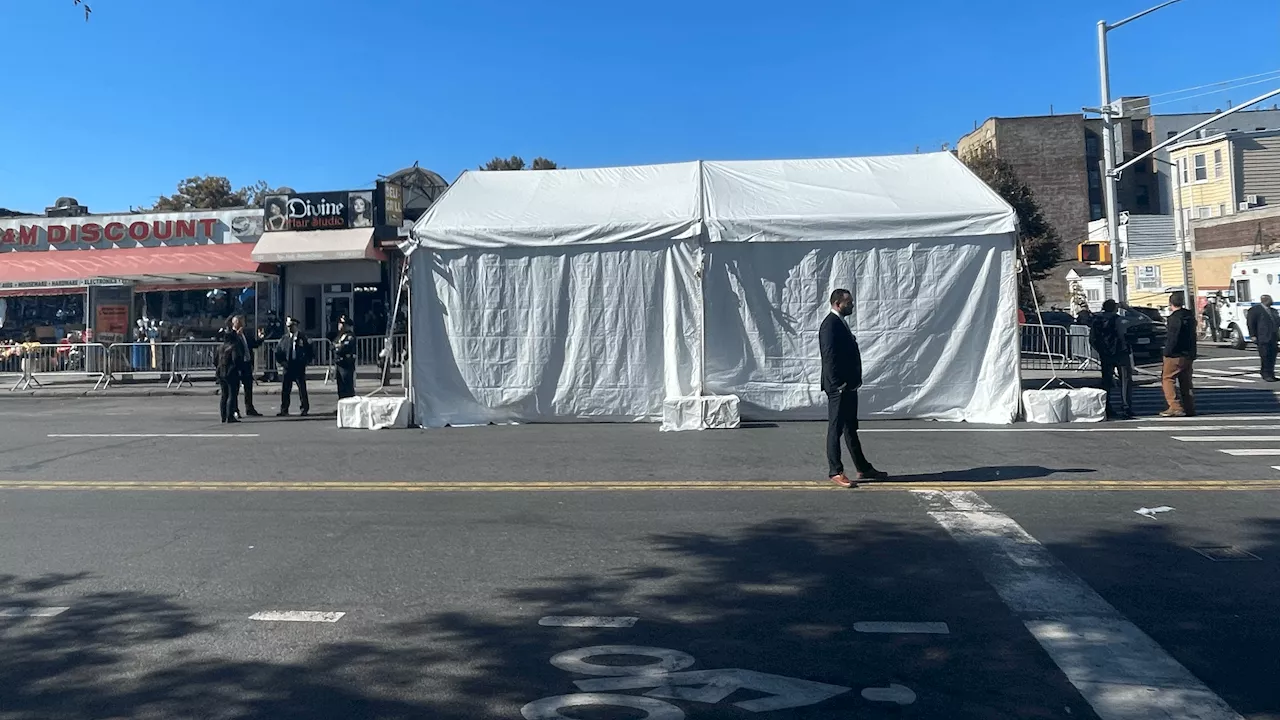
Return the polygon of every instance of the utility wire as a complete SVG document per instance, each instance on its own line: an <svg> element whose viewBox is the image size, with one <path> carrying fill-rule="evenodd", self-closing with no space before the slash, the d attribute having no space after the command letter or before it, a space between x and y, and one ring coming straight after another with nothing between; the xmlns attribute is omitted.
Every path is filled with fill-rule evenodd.
<svg viewBox="0 0 1280 720"><path fill-rule="evenodd" d="M1226 85L1240 81L1253 79L1276 74L1280 74L1280 69L1270 71L1206 84L1197 86L1150 95L1148 97L1153 99L1155 98L1164 97L1221 85Z"/></svg>

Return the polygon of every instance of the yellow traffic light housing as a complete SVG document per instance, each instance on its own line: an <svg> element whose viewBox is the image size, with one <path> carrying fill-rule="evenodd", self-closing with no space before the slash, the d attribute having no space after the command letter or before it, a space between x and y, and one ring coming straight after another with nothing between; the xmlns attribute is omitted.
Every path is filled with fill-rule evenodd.
<svg viewBox="0 0 1280 720"><path fill-rule="evenodd" d="M1084 264L1111 264L1110 244L1106 242L1085 242L1077 246L1077 261Z"/></svg>

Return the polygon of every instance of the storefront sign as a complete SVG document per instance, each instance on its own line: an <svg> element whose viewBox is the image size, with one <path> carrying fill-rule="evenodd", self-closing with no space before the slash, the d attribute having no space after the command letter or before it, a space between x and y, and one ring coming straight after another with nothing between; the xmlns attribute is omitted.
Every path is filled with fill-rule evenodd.
<svg viewBox="0 0 1280 720"><path fill-rule="evenodd" d="M375 201L377 205L377 225L381 226L400 227L403 223L403 190L401 186L395 183L386 181L379 181L376 186L375 195Z"/></svg>
<svg viewBox="0 0 1280 720"><path fill-rule="evenodd" d="M71 218L16 218L0 220L0 252L84 249L103 249L113 247L143 247L255 242L262 232L262 210L238 209L238 210L179 213L88 216Z"/></svg>
<svg viewBox="0 0 1280 720"><path fill-rule="evenodd" d="M268 232L360 228L372 228L374 224L374 190L365 190L266 196L264 202L264 230Z"/></svg>

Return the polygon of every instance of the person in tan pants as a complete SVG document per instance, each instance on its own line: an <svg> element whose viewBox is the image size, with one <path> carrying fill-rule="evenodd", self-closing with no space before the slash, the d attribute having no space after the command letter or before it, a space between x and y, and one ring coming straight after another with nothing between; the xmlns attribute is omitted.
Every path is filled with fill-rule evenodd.
<svg viewBox="0 0 1280 720"><path fill-rule="evenodd" d="M1171 313L1168 319L1168 331L1164 353L1162 379L1163 390L1168 407L1160 416L1165 417L1186 417L1195 415L1194 390L1192 380L1193 366L1196 355L1196 324L1194 314L1185 308L1185 298L1183 292L1173 292L1169 300Z"/></svg>

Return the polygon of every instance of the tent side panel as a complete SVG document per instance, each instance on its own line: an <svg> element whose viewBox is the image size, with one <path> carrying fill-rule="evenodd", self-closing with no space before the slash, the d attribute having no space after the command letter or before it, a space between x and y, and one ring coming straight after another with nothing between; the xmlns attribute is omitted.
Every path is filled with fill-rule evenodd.
<svg viewBox="0 0 1280 720"><path fill-rule="evenodd" d="M559 248L445 252L428 255L435 263L422 262L415 272L414 339L414 404L421 425L435 426L540 421L653 421L660 420L664 398L692 392L694 371L696 289L692 250L685 242L661 242L610 249Z"/></svg>
<svg viewBox="0 0 1280 720"><path fill-rule="evenodd" d="M710 251L706 282L708 393L739 395L744 419L824 419L826 398L820 391L820 359L816 331L828 309L827 298L832 288L845 287L855 294L855 314L850 323L862 350L865 380L859 409L865 418L923 418L1009 423L1017 412L1017 340L1015 320L1016 287L1010 238L1006 236L936 240L737 244L716 244Z"/></svg>

